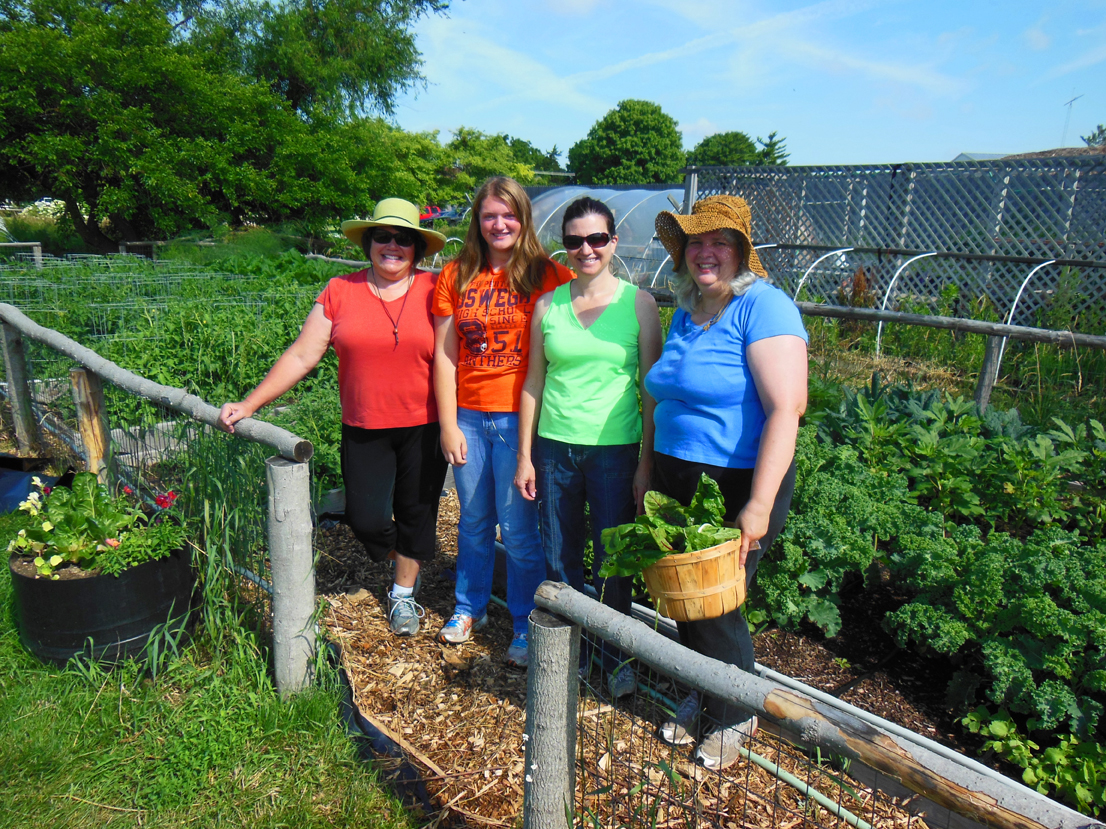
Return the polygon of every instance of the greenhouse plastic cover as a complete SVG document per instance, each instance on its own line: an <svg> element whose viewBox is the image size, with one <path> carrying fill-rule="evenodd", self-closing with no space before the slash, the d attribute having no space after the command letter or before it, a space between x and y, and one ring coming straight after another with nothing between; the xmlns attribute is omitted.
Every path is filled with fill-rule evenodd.
<svg viewBox="0 0 1106 829"><path fill-rule="evenodd" d="M676 211L672 203L681 204L685 195L682 188L662 190L618 190L577 186L568 186L547 191L533 199L533 218L540 242L550 251L558 251L554 258L562 262L566 261L561 240L561 224L566 207L580 197L588 196L604 203L614 214L618 238L617 261L612 267L616 274L627 278L639 285L665 286L671 274L671 260L665 261L668 255L655 235L655 218L661 211Z"/></svg>

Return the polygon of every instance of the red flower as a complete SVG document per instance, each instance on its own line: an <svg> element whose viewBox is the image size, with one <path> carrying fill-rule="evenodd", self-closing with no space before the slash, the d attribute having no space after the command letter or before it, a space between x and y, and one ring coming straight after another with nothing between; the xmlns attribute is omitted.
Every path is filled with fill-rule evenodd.
<svg viewBox="0 0 1106 829"><path fill-rule="evenodd" d="M173 503L169 496L165 494L163 494L156 496L155 501L157 507L164 509L168 508Z"/></svg>
<svg viewBox="0 0 1106 829"><path fill-rule="evenodd" d="M54 487L46 486L42 489L44 495L48 495L52 492L53 488Z"/></svg>
<svg viewBox="0 0 1106 829"><path fill-rule="evenodd" d="M128 486L124 486L123 489L124 494L128 495L132 495L134 494L134 490L130 487Z"/></svg>
<svg viewBox="0 0 1106 829"><path fill-rule="evenodd" d="M178 495L173 491L168 491L166 494L169 500L169 503L172 504L177 499Z"/></svg>

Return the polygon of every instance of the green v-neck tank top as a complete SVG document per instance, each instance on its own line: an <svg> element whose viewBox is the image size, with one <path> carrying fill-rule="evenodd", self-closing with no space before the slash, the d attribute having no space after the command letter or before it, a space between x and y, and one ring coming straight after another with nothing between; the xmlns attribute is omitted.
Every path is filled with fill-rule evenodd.
<svg viewBox="0 0 1106 829"><path fill-rule="evenodd" d="M540 436L561 442L595 446L637 443L641 438L641 421L637 391L639 325L635 309L637 287L621 279L611 302L587 329L581 325L572 308L569 282L555 289L550 307L541 322L547 366L538 430Z"/></svg>

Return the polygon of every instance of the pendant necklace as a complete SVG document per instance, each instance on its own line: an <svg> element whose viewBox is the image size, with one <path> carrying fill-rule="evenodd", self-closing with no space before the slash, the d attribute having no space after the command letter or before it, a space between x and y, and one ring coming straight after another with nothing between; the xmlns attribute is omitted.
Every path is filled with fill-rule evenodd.
<svg viewBox="0 0 1106 829"><path fill-rule="evenodd" d="M392 324L395 343L398 347L399 342L398 329L398 325L403 313L410 290L413 282L414 270L409 274L407 290L405 291L403 300L400 311L397 317L393 319L381 294L381 292L375 276L375 270L371 268L369 269L376 295L384 312Z"/></svg>

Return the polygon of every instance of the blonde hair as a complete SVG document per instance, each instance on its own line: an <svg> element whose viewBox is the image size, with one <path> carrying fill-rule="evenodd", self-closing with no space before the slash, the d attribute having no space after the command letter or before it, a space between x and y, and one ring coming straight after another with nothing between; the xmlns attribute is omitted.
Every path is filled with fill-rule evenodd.
<svg viewBox="0 0 1106 829"><path fill-rule="evenodd" d="M680 253L680 265L675 271L675 277L670 283L678 307L690 314L695 312L702 295L697 284L691 276L687 266L686 245L689 237L685 236ZM764 280L771 283L771 279L757 274L749 269L747 263L743 261L734 277L728 282L734 296L742 296L757 280ZM719 230L740 255L743 250L742 238L738 232L729 228L723 228Z"/></svg>
<svg viewBox="0 0 1106 829"><path fill-rule="evenodd" d="M523 188L512 178L499 176L491 178L484 182L474 198L471 220L462 249L455 259L455 289L458 294L464 291L481 270L490 269L487 252L487 244L482 234L480 214L484 201L491 197L504 201L511 209L521 226L520 234L505 269L509 290L527 297L539 291L544 281L550 261L533 228L531 203Z"/></svg>

